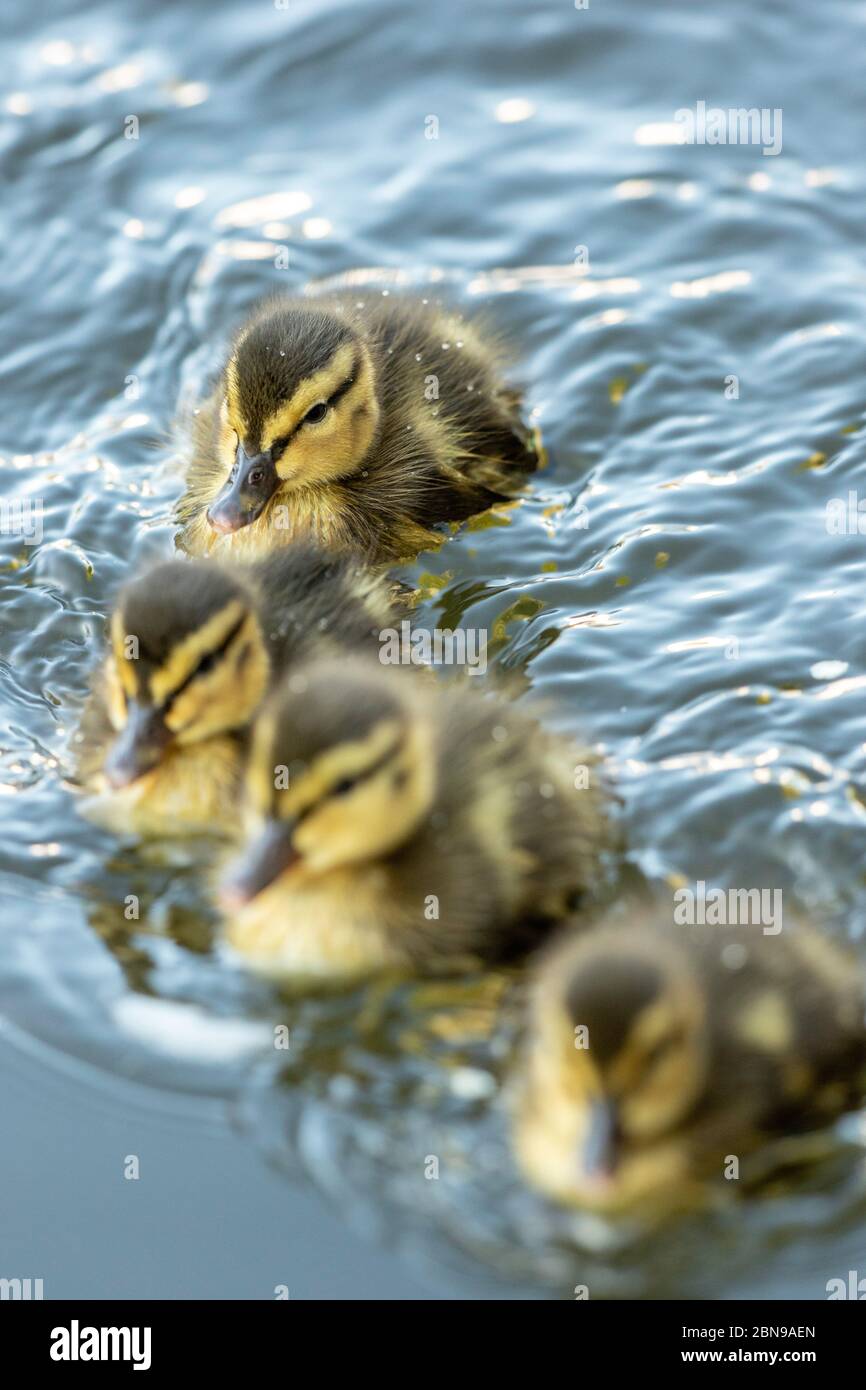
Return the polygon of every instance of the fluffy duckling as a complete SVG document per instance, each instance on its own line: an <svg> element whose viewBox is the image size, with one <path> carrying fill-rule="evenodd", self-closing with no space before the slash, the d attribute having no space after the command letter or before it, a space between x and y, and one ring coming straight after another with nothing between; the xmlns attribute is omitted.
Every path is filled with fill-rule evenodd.
<svg viewBox="0 0 866 1390"><path fill-rule="evenodd" d="M423 301L370 293L306 299L275 298L260 306L239 332L213 395L196 415L187 489L178 506L181 548L199 555L217 544L254 555L309 533L331 548L350 547L375 562L409 558L437 540L429 528L439 522L459 521L514 493L536 464L531 438L519 419L517 394L502 384L495 347L457 314Z"/></svg>
<svg viewBox="0 0 866 1390"><path fill-rule="evenodd" d="M862 1095L866 1054L863 986L858 968L843 951L804 925L786 925L780 935L763 935L761 926L677 926L660 906L654 914L559 939L537 968L524 1066L517 1087L514 1146L527 1179L553 1199L611 1214L630 1209L648 1212L690 1206L708 1195L710 1180L740 1174L731 1164L764 1146L765 1162L776 1142L824 1126Z"/></svg>
<svg viewBox="0 0 866 1390"><path fill-rule="evenodd" d="M546 733L526 713L460 682L438 682L362 659L340 664L322 661L289 676L256 722L248 769L249 840L222 888L229 941L255 970L275 976L345 977L383 969L452 970L507 956L536 940L548 922L561 917L597 884L602 851L610 841L600 770L594 756Z"/></svg>
<svg viewBox="0 0 866 1390"><path fill-rule="evenodd" d="M311 544L298 544L250 565L229 568L213 561L176 559L158 565L124 587L110 622L110 649L97 677L79 735L81 781L96 794L86 808L91 816L113 828L143 834L185 833L194 830L225 832L237 823L236 799L249 725L269 687L287 667L316 653L377 646L378 628L395 620L388 585L348 558L333 558Z"/></svg>

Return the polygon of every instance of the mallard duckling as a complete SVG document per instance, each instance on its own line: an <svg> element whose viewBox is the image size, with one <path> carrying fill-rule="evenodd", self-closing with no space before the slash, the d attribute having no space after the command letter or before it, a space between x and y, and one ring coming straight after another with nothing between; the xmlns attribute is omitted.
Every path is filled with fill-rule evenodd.
<svg viewBox="0 0 866 1390"><path fill-rule="evenodd" d="M437 540L429 529L438 522L459 521L514 493L536 465L531 438L519 419L517 394L501 382L494 346L454 312L414 299L368 294L305 299L275 298L263 304L240 330L213 395L195 416L193 450L185 493L178 506L182 548L197 555L219 543L253 555L309 533L331 548L350 546L376 562L410 557Z"/></svg>
<svg viewBox="0 0 866 1390"><path fill-rule="evenodd" d="M594 756L544 732L526 713L457 681L442 683L361 659L345 663L321 662L289 675L255 725L247 778L250 836L238 863L222 885L228 940L254 969L276 976L348 976L382 969L451 970L508 956L538 939L546 924L564 915L600 878L600 855L610 840L600 769Z"/></svg>
<svg viewBox="0 0 866 1390"><path fill-rule="evenodd" d="M857 967L839 948L804 925L787 925L779 935L764 935L760 926L677 926L660 906L656 913L559 939L537 968L525 1061L517 1088L514 1147L528 1180L553 1199L607 1213L692 1206L708 1194L710 1180L739 1175L743 1157L797 1133L818 1129L851 1105L861 1093L866 1050L863 985Z"/></svg>
<svg viewBox="0 0 866 1390"><path fill-rule="evenodd" d="M342 651L369 645L376 651L379 626L394 622L395 612L387 583L348 558L334 558L310 544L298 544L256 563L228 568L214 561L174 559L161 564L126 585L110 621L110 650L99 672L81 729L81 781L97 794L87 807L90 815L114 828L145 834L183 833L193 830L225 831L236 824L236 798L248 727L268 688L288 666L317 652Z"/></svg>

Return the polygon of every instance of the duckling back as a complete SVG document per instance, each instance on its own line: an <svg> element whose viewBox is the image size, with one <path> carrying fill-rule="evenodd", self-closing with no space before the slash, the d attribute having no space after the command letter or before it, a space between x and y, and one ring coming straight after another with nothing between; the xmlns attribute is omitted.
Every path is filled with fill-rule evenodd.
<svg viewBox="0 0 866 1390"><path fill-rule="evenodd" d="M241 578L246 573L255 590L262 626L273 653L276 676L295 663L342 652L378 651L380 629L393 626L407 610L403 590L379 572L364 565L351 554L334 554L305 539L235 570Z"/></svg>
<svg viewBox="0 0 866 1390"><path fill-rule="evenodd" d="M587 912L604 896L606 858L619 842L602 761L591 748L551 734L531 714L503 699L485 695L465 682L439 691L438 814L442 823L433 841L441 850L441 873L446 886L441 913L463 923L469 952L485 960L506 960L536 946L566 915ZM429 941L419 947L422 954L436 944ZM416 871L410 857L406 867L410 874Z"/></svg>
<svg viewBox="0 0 866 1390"><path fill-rule="evenodd" d="M453 310L405 297L373 296L361 311L381 364L386 426L381 448L399 453L407 446L404 434L417 435L422 447L438 460L447 481L466 490L449 500L450 511L442 516L443 498L433 489L421 517L428 525L443 520L460 520L516 493L538 466L532 435L520 417L520 393L505 383L506 353L494 335ZM351 312L352 298L343 298L344 309Z"/></svg>
<svg viewBox="0 0 866 1390"><path fill-rule="evenodd" d="M756 1134L786 1134L826 1123L862 1097L866 1083L866 994L860 968L844 949L801 919L786 920L779 935L765 935L761 925L701 926L671 929L685 932L683 950L693 952L708 1003L708 1018L715 1063L710 1074L706 1110L709 1124L728 1111ZM702 1145L706 1139L699 1121L694 1139Z"/></svg>

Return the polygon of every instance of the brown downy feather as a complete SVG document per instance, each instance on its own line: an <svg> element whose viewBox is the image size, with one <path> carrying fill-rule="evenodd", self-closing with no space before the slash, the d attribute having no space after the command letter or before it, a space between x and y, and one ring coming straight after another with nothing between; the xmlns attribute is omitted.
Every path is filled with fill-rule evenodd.
<svg viewBox="0 0 866 1390"><path fill-rule="evenodd" d="M769 1155L795 1156L798 1136L808 1136L857 1103L866 1092L866 1001L862 971L844 950L801 921L786 919L779 934L765 934L761 925L675 925L672 905L658 905L602 922L589 933L565 931L537 963L524 1062L515 1092L516 1149L530 1181L558 1200L612 1212L639 1207L662 1210L703 1200L708 1184L733 1175L748 1183L752 1174L766 1175ZM602 1181L584 1166L593 1116L601 1105L612 1105L608 1133L612 1148ZM731 1158L744 1165L732 1174Z"/></svg>
<svg viewBox="0 0 866 1390"><path fill-rule="evenodd" d="M253 554L308 533L332 548L350 547L379 562L408 558L441 539L431 529L442 522L458 522L516 493L537 465L532 437L520 419L518 394L501 380L498 351L455 312L408 298L365 294L268 301L244 325L217 388L195 416L186 491L177 506L180 547L197 555L215 547ZM226 483L231 464L221 445L220 409L227 392L227 373L237 381L253 446L257 446L264 422L347 344L363 343L372 363L378 424L365 452L339 477L305 484L301 474L288 492L279 488L258 520L224 537L211 530L205 513Z"/></svg>
<svg viewBox="0 0 866 1390"><path fill-rule="evenodd" d="M436 682L359 659L339 665L318 662L302 671L303 689L282 685L258 723L249 765L248 794L253 826L297 824L293 869L267 882L230 918L229 939L254 967L266 973L335 976L387 967L445 971L522 954L568 912L589 906L603 881L603 856L615 843L602 771L596 756L548 733L527 713L465 684ZM293 787L285 795L273 793L272 767L295 768ZM309 785L316 805L301 814L291 798L306 798ZM254 862L256 851L247 846L239 864ZM320 848L330 863L322 870L317 857Z"/></svg>
<svg viewBox="0 0 866 1390"><path fill-rule="evenodd" d="M114 828L141 834L185 833L191 830L236 831L238 784L256 697L245 717L245 683L252 679L256 665L265 671L265 689L289 669L313 656L379 649L379 629L399 621L406 608L391 584L347 556L333 556L310 544L297 544L248 565L225 566L216 561L175 559L158 565L126 584L119 597L114 621L120 633L135 636L138 655L130 664L136 702L153 711L160 705L151 683L165 681L184 646L196 641L230 604L254 617L253 643L261 646L261 654L248 650L229 668L219 639L213 652L203 646L199 669L210 683L204 693L199 717L208 718L217 702L226 710L217 730L198 738L187 729L182 743L172 739L160 764L123 788L110 788L102 771L124 717L112 708L112 676L118 670L117 633L94 676L77 735L77 781L95 797L89 806L94 818ZM185 670L178 681L181 691L190 687Z"/></svg>

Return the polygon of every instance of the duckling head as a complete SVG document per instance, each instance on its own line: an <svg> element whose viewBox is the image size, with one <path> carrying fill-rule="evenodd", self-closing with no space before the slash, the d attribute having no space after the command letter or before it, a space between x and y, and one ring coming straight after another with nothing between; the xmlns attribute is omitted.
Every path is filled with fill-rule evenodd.
<svg viewBox="0 0 866 1390"><path fill-rule="evenodd" d="M435 763L428 724L377 670L362 662L336 664L328 662L289 676L256 722L248 768L247 803L251 831L248 846L222 886L222 903L228 910L239 908L265 891L380 862L410 838L430 813L435 791Z"/></svg>
<svg viewBox="0 0 866 1390"><path fill-rule="evenodd" d="M173 751L248 725L266 690L269 676L269 657L259 623L245 588L213 562L172 560L158 566L131 582L122 592L110 624L111 648L106 669L108 714L117 735L106 760L105 773L115 787L127 786L159 766Z"/></svg>
<svg viewBox="0 0 866 1390"><path fill-rule="evenodd" d="M359 327L340 309L301 301L279 300L266 305L239 336L223 373L220 414L219 455L227 480L208 510L210 527L221 533L233 532L257 520L270 502L297 490L348 477L359 471L377 433L380 415L375 369L371 353Z"/></svg>
<svg viewBox="0 0 866 1390"><path fill-rule="evenodd" d="M615 936L602 932L581 937L569 954L555 950L539 976L529 1058L516 1137L517 1152L529 1177L541 1188L560 1200L605 1211L628 1205L670 1182L683 1162L677 1135L697 1105L707 1082L708 1043L704 995L679 953L667 953L640 931L618 931Z"/></svg>

